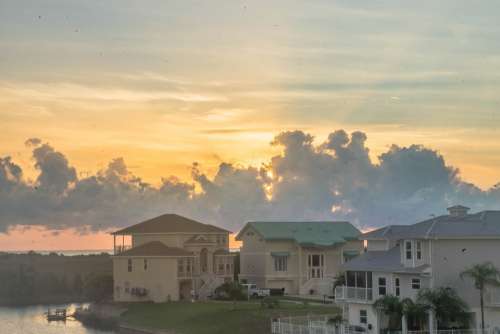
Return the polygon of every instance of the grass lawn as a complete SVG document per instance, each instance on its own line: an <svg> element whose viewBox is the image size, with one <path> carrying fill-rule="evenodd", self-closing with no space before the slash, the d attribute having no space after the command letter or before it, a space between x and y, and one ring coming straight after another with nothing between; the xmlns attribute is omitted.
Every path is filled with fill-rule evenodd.
<svg viewBox="0 0 500 334"><path fill-rule="evenodd" d="M233 334L238 333L245 334L270 333L270 318L280 316L294 316L312 314L336 314L341 311L337 307L313 306L287 302L281 302L279 307L272 309L262 308L259 302L237 302L235 310L232 302L212 302L198 302L194 303L184 302L177 302L158 304L130 304L127 311L122 316L122 321L127 324L144 328L169 330L179 334Z"/></svg>

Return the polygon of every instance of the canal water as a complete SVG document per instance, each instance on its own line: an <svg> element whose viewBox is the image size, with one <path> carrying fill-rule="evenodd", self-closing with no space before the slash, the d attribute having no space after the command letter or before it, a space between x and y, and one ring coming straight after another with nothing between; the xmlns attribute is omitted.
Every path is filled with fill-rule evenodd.
<svg viewBox="0 0 500 334"><path fill-rule="evenodd" d="M79 322L71 318L68 319L64 322L47 322L45 314L50 306L36 305L38 306L14 307L0 307L0 333L5 334L93 334L111 334L114 332L86 328ZM51 305L51 309L66 307L69 314L73 313L74 309L81 305L77 304L71 304L67 305Z"/></svg>

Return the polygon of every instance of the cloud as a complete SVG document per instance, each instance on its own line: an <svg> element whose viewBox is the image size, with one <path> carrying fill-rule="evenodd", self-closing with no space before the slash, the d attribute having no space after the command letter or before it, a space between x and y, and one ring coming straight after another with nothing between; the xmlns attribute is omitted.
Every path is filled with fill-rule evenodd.
<svg viewBox="0 0 500 334"><path fill-rule="evenodd" d="M0 158L0 231L7 231L9 227L28 225L40 225L53 229L76 228L84 233L126 226L166 212L173 212L238 231L247 220L279 219L302 220L335 219L349 220L360 227L375 227L387 224L404 224L444 213L447 206L457 203L462 203L476 210L500 208L500 190L497 186L485 191L461 180L459 170L449 165L438 152L419 145L403 147L394 144L375 161L371 160L366 145L367 135L360 131L349 133L341 129L330 133L324 142L316 143L313 135L298 130L278 133L271 143L282 151L260 167L243 166L222 162L213 178L207 175L200 164L194 163L192 167L192 179L186 183L175 176L164 177L158 187L148 184L129 170L123 158L116 158L94 175L81 179L64 154L39 139L33 138L26 141L33 153L33 163L39 174L35 181L24 180L22 168L9 157Z"/></svg>

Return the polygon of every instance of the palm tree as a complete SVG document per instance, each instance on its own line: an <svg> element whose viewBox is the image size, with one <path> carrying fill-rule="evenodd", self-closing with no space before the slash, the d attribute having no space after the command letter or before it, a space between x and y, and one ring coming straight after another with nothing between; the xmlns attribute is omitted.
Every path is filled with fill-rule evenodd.
<svg viewBox="0 0 500 334"><path fill-rule="evenodd" d="M420 303L416 302L409 298L406 298L401 301L402 305L403 313L407 318L410 325L413 329L419 330L423 328L423 324L427 317L428 306Z"/></svg>
<svg viewBox="0 0 500 334"><path fill-rule="evenodd" d="M438 328L448 328L456 326L464 327L468 322L469 315L467 312L468 308L467 305L454 289L447 287L440 287L433 289L424 289L420 291L417 297L417 303L425 305L434 312L438 324Z"/></svg>
<svg viewBox="0 0 500 334"><path fill-rule="evenodd" d="M398 297L391 295L387 295L375 300L374 307L384 312L388 317L389 321L388 326L390 330L398 330L400 329L402 314L403 316L403 305Z"/></svg>
<svg viewBox="0 0 500 334"><path fill-rule="evenodd" d="M485 325L484 314L484 292L486 285L493 285L497 286L500 285L498 278L500 274L499 270L490 262L486 262L474 265L468 268L461 273L460 276L462 279L465 277L471 278L474 282L475 288L479 290L480 298L481 322L481 328L484 332Z"/></svg>

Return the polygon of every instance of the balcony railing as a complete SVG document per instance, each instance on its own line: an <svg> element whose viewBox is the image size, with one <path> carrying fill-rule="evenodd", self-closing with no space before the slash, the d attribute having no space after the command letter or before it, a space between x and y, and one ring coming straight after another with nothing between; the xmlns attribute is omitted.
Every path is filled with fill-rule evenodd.
<svg viewBox="0 0 500 334"><path fill-rule="evenodd" d="M121 253L132 248L132 246L130 245L116 245L114 250L114 254L116 255Z"/></svg>
<svg viewBox="0 0 500 334"><path fill-rule="evenodd" d="M344 286L338 286L335 290L335 299L341 301L343 300L348 301L348 300L355 301L361 301L368 302L373 301L373 293L371 288L354 287Z"/></svg>

